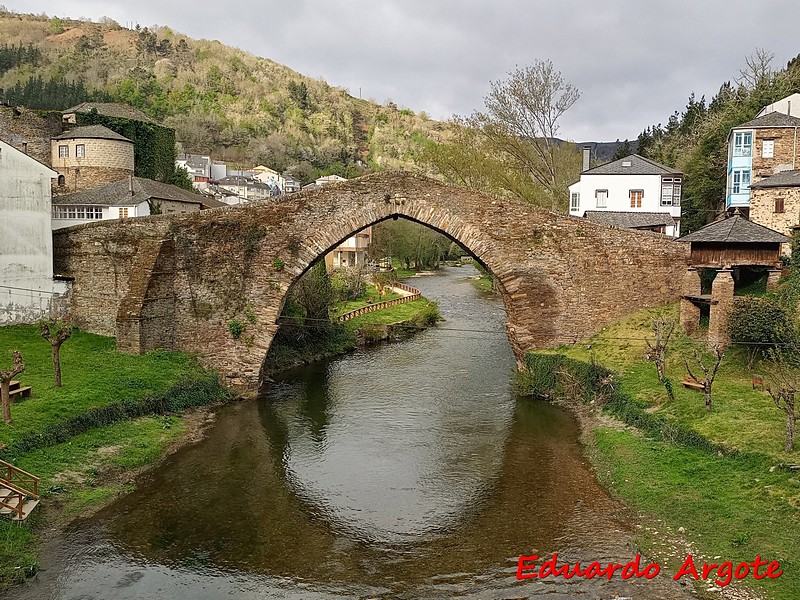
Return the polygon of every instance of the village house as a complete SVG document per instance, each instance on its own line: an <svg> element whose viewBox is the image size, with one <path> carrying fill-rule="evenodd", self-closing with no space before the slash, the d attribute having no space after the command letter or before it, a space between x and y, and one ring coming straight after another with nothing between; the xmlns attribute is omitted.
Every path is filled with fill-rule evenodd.
<svg viewBox="0 0 800 600"><path fill-rule="evenodd" d="M763 109L756 118L733 128L728 139L728 162L725 209L730 210L740 208L745 214L752 210L751 188L766 178L797 168L797 142L800 117L792 115L792 97L798 96L794 105L795 113L800 109L800 96L795 95L786 98ZM759 195L762 205L751 218L760 219L768 212L766 204L775 204L771 201L782 194L774 185L770 190ZM776 109L782 109L787 112L781 112ZM779 203L775 208L781 208Z"/></svg>
<svg viewBox="0 0 800 600"><path fill-rule="evenodd" d="M683 180L682 173L636 154L589 169L589 148L584 148L583 167L579 181L569 186L570 206L569 215L621 228L655 231L674 237L680 236L681 200Z"/></svg>
<svg viewBox="0 0 800 600"><path fill-rule="evenodd" d="M216 182L219 187L234 193L240 201L245 201L262 200L275 195L274 187L250 177L242 175L230 175L221 179Z"/></svg>
<svg viewBox="0 0 800 600"><path fill-rule="evenodd" d="M0 140L0 325L19 323L31 323L43 318L58 318L63 307L59 302L67 292L67 282L54 280L52 238L50 225L52 182L59 175L55 171L5 142Z"/></svg>
<svg viewBox="0 0 800 600"><path fill-rule="evenodd" d="M110 219L122 219L155 214L181 214L225 205L220 202L180 188L176 186L143 178L132 176L126 179L88 190L54 198L52 204L52 230L75 225Z"/></svg>
<svg viewBox="0 0 800 600"><path fill-rule="evenodd" d="M284 176L274 170L262 165L253 168L254 173L253 178L272 187L277 189L281 195L284 193L286 182Z"/></svg>

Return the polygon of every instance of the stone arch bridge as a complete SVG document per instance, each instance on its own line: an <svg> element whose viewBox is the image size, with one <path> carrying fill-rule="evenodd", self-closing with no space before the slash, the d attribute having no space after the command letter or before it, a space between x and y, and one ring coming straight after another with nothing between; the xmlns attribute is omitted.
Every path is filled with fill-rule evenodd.
<svg viewBox="0 0 800 600"><path fill-rule="evenodd" d="M507 333L519 363L527 349L573 342L627 313L678 298L687 262L687 246L652 233L621 230L536 208L518 201L498 199L403 172L376 174L273 200L182 215L158 216L83 225L54 231L55 272L74 278L70 312L75 325L95 333L116 336L118 349L136 354L157 348L176 349L196 353L204 364L217 369L231 385L254 385L276 330L288 288L318 259L359 230L388 218L403 217L430 226L464 246L496 277L508 316ZM245 328L235 340L228 325L235 320Z"/></svg>

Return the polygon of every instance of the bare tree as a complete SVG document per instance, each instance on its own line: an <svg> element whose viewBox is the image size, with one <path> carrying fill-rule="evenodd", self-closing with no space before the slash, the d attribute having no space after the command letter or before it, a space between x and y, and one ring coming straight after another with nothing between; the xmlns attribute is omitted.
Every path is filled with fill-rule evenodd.
<svg viewBox="0 0 800 600"><path fill-rule="evenodd" d="M54 368L55 386L58 388L62 387L62 379L60 357L60 349L62 344L72 336L72 327L67 324L59 324L48 322L42 322L40 328L41 336L51 344L53 363Z"/></svg>
<svg viewBox="0 0 800 600"><path fill-rule="evenodd" d="M657 371L659 380L665 388L668 394L670 400L675 400L671 383L665 376L665 366L666 352L670 338L675 326L675 320L669 320L659 319L653 321L654 342L646 338L645 341L648 347L649 351L646 355L647 359L655 364Z"/></svg>
<svg viewBox="0 0 800 600"><path fill-rule="evenodd" d="M785 451L789 452L793 450L793 441L795 426L798 415L796 401L796 395L800 387L800 367L797 363L797 359L791 359L783 352L774 349L769 352L770 360L765 369L769 382L767 389L777 409L785 413L786 417Z"/></svg>
<svg viewBox="0 0 800 600"><path fill-rule="evenodd" d="M756 88L763 83L767 83L772 79L773 73L771 64L775 54L762 48L756 48L753 53L745 57L745 67L739 70L739 76L735 80L738 85L751 90Z"/></svg>
<svg viewBox="0 0 800 600"><path fill-rule="evenodd" d="M690 377L703 385L702 390L704 394L706 410L711 410L712 402L712 386L725 353L719 348L721 347L714 345L714 351L716 359L713 367L706 367L703 362L702 357L699 351L694 350L694 358L704 373L705 379L701 380L694 376L689 365L688 360L684 357L686 368Z"/></svg>
<svg viewBox="0 0 800 600"><path fill-rule="evenodd" d="M3 420L5 424L11 423L10 394L10 383L15 376L24 371L25 367L21 353L15 350L13 356L13 361L11 370L5 371L0 371L0 403L2 407Z"/></svg>
<svg viewBox="0 0 800 600"><path fill-rule="evenodd" d="M468 121L483 133L497 152L511 160L532 179L547 191L553 211L566 202L566 187L579 169L579 154L575 148L558 142L559 121L565 113L580 97L580 93L574 85L566 81L550 60L536 60L532 65L509 72L506 80L492 82L490 92L484 99L486 112L477 112Z"/></svg>

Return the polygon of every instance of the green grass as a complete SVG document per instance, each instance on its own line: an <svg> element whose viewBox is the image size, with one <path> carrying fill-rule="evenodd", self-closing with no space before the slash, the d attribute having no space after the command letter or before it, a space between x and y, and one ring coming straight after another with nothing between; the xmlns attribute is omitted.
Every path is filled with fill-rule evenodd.
<svg viewBox="0 0 800 600"><path fill-rule="evenodd" d="M345 325L348 329L355 330L367 325L388 325L412 321L436 307L436 303L425 298L420 299L396 305L388 308L375 311L352 319L346 322Z"/></svg>
<svg viewBox="0 0 800 600"><path fill-rule="evenodd" d="M680 527L685 527L687 540L696 540L699 551L709 560L719 556L721 561L752 561L757 554L768 560L779 560L785 573L779 578L760 582L760 588L775 600L797 600L800 590L800 475L782 468L770 473L771 462L757 457L718 456L696 449L675 446L647 439L629 431L600 429L595 432L596 450L601 467L600 476L615 493L648 515L659 519L674 532ZM657 549L658 541L643 541L647 551ZM676 573L679 563L672 559L668 565L672 574ZM677 554L681 561L686 556Z"/></svg>
<svg viewBox="0 0 800 600"><path fill-rule="evenodd" d="M78 331L61 347L63 387L59 389L54 385L50 345L41 338L36 327L28 326L0 327L0 368L9 368L13 350L18 349L22 354L27 368L16 379L32 387L32 398L12 404L12 424L0 427L0 443L9 445L31 432L40 432L45 428L82 414L90 409L122 401L127 401L164 394L180 380L204 372L196 360L187 353L156 351L140 356L117 353L113 339Z"/></svg>
<svg viewBox="0 0 800 600"><path fill-rule="evenodd" d="M484 275L478 279L473 280L473 284L480 290L484 292L494 292L494 285L492 277L487 275Z"/></svg>

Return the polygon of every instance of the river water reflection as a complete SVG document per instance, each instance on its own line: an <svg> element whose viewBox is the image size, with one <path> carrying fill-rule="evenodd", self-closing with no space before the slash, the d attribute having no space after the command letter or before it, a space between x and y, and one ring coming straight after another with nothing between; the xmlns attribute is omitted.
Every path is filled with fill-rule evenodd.
<svg viewBox="0 0 800 600"><path fill-rule="evenodd" d="M668 581L515 580L518 555L557 552L564 561L626 562L632 558L631 534L618 505L599 487L582 454L576 422L567 413L541 402L516 398L512 391L514 359L503 329L505 317L500 299L480 294L465 278L476 271L465 267L445 269L443 274L413 280L425 295L439 301L446 323L401 342L381 345L293 372L276 383L263 398L224 407L203 441L178 452L141 480L136 491L52 541L43 555L43 570L34 582L13 592L12 598L94 599L419 598L520 598L543 595L549 598L689 598L688 591Z"/></svg>

